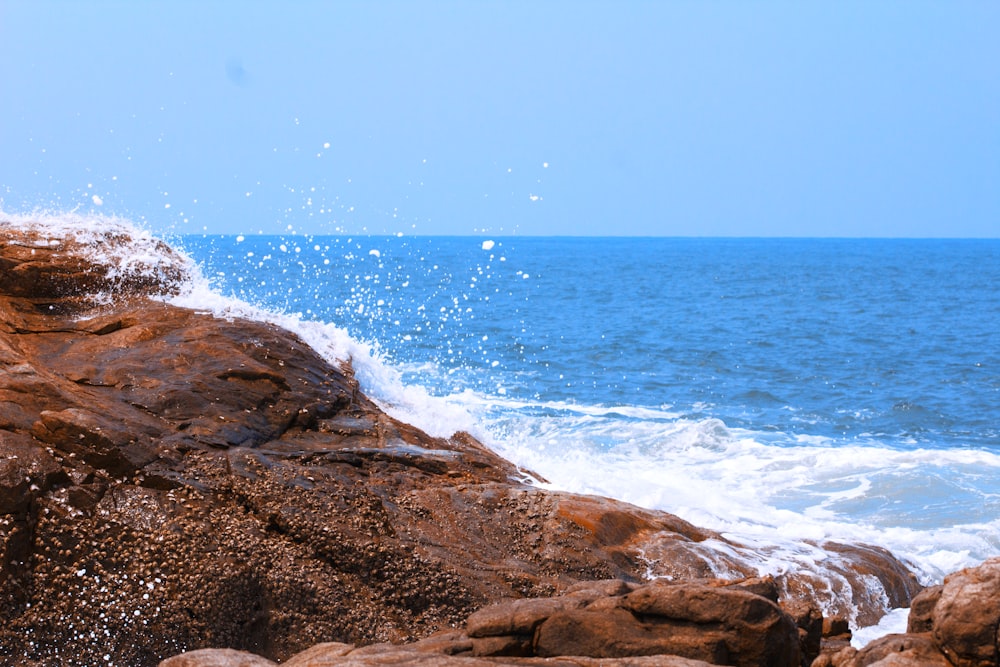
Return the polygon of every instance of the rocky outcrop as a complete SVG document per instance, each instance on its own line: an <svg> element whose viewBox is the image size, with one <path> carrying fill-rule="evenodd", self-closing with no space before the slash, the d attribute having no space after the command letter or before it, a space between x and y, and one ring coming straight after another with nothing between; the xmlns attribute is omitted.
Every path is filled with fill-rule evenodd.
<svg viewBox="0 0 1000 667"><path fill-rule="evenodd" d="M498 667L503 666L544 667L711 667L710 663L667 655L610 659L598 659L579 656L569 656L557 658L481 658L449 655L427 650L420 643L408 646L376 645L360 648L336 643L320 644L282 663L283 667L375 667L383 665L398 667ZM161 663L161 667L276 667L276 663L250 653L228 649L206 649L179 655Z"/></svg>
<svg viewBox="0 0 1000 667"><path fill-rule="evenodd" d="M681 584L660 582L652 585L631 585L619 580L580 583L559 597L514 600L489 606L470 615L464 632L442 633L405 646L379 645L360 648L343 644L321 644L291 658L284 665L453 665L457 667L473 667L477 665L797 665L808 664L815 655L805 656L795 621L770 598L778 591L772 579L735 582L711 581ZM160 667L209 667L213 665L254 664L255 656L224 651L196 651L165 660Z"/></svg>
<svg viewBox="0 0 1000 667"><path fill-rule="evenodd" d="M188 265L163 244L113 228L91 236L0 225L0 665L154 665L168 656L208 647L260 654L259 660L285 660L321 642L345 642L364 655L404 650L368 646L412 641L463 625L472 612L505 599L558 597L582 581L615 579L635 586L652 574L676 581L707 580L723 569L733 579L757 576L751 561L732 556L745 547L670 515L606 499L546 491L527 482L531 477L466 435L436 439L385 414L360 391L349 366L329 363L289 332L265 323L218 317L170 305L164 297L181 289ZM773 583L785 601L799 600L808 611L782 612L772 602L708 587L680 606L725 607L739 597L740 618L704 610L675 624L717 633L711 645L735 652L726 628L766 635L796 628L798 647L817 606L855 606L874 620L890 605L906 604L920 586L899 562L876 548L820 545L837 558L838 602L814 593L831 587L816 573L789 573ZM636 591L604 595L606 610L634 635L662 630L671 616L651 602L646 609ZM583 607L550 614L538 629L538 656L558 652L558 637L590 627L594 609ZM718 658L721 648L683 654ZM870 600L872 580L881 588Z"/></svg>
<svg viewBox="0 0 1000 667"><path fill-rule="evenodd" d="M860 650L837 646L836 636L848 633L842 620L829 621L823 631L829 640L822 655L815 657L815 620L806 622L773 602L778 589L770 578L734 582L716 581L638 585L619 581L584 582L553 598L515 600L483 608L469 617L464 632L447 632L404 646L382 644L359 648L343 644L320 644L283 663L292 667L403 665L439 665L451 667L485 667L489 665L633 666L644 665L809 665L813 667L985 667L1000 664L997 629L1000 622L1000 558L950 575L941 586L931 587L913 599L907 634L884 636ZM274 665L250 654L208 650L179 655L162 663L162 667L222 667Z"/></svg>
<svg viewBox="0 0 1000 667"><path fill-rule="evenodd" d="M907 667L921 665L949 667L983 667L1000 665L1000 559L991 559L977 567L965 569L947 576L943 584L926 589L913 600L905 634L887 636L873 642L860 651L848 648L822 656L814 667L861 667L870 665Z"/></svg>
<svg viewBox="0 0 1000 667"><path fill-rule="evenodd" d="M485 667L489 665L631 666L648 665L810 665L814 667L983 667L1000 665L1000 558L948 575L942 585L926 589L913 600L906 634L888 635L859 650L840 644L836 637L849 633L844 621L835 619L824 624L824 652L816 658L816 622L773 603L778 589L770 578L734 582L714 581L637 585L619 581L587 582L576 585L561 596L542 599L523 599L489 606L470 615L464 632L443 633L405 646L379 645L360 648L343 644L320 644L284 663L292 667L403 665L440 665L450 667ZM256 655L207 650L180 655L162 663L162 667L263 667Z"/></svg>
<svg viewBox="0 0 1000 667"><path fill-rule="evenodd" d="M792 618L781 610L776 601L752 591L754 584L693 583L645 585L618 595L602 595L600 590L585 584L563 597L535 600L522 600L480 610L468 618L467 631L472 640L473 655L532 655L551 657L576 655L599 658L615 658L655 655L674 655L722 665L797 665L803 661L797 625Z"/></svg>

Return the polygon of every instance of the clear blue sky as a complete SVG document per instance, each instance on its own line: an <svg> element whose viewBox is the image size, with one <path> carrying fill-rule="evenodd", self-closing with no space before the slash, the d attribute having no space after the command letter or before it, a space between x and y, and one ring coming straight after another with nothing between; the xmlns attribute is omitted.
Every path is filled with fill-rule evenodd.
<svg viewBox="0 0 1000 667"><path fill-rule="evenodd" d="M0 0L0 208L15 213L36 207L89 210L146 220L154 229L214 233L256 232L462 234L997 237L1000 226L1000 2L721 2L511 2L489 1L188 2Z"/></svg>

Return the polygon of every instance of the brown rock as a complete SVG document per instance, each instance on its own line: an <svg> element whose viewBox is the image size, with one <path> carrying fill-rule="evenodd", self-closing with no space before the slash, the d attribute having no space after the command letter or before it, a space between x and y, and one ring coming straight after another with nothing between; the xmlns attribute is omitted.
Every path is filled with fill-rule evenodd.
<svg viewBox="0 0 1000 667"><path fill-rule="evenodd" d="M830 617L824 617L822 632L823 637L830 637L847 636L849 640L851 634L850 625L846 618L835 616Z"/></svg>
<svg viewBox="0 0 1000 667"><path fill-rule="evenodd" d="M476 638L472 638L472 655L480 657L502 657L521 656L526 657L534 655L532 643L533 635L507 635Z"/></svg>
<svg viewBox="0 0 1000 667"><path fill-rule="evenodd" d="M342 658L355 649L353 645L336 642L325 642L314 646L289 658L286 662L282 663L282 667L332 667L340 663Z"/></svg>
<svg viewBox="0 0 1000 667"><path fill-rule="evenodd" d="M0 460L0 515L14 515L23 512L34 498L49 491L56 484L68 481L62 468L45 450L41 448L27 435L0 430L0 451L4 452Z"/></svg>
<svg viewBox="0 0 1000 667"><path fill-rule="evenodd" d="M569 596L584 598L590 600L594 600L601 597L608 597L624 595L630 592L636 588L636 584L619 579L610 579L612 580L594 581L583 581L568 587L564 593Z"/></svg>
<svg viewBox="0 0 1000 667"><path fill-rule="evenodd" d="M714 664L722 664L727 657L724 638L715 633L701 633L694 643L689 636L680 637L674 642L664 633L658 633L650 626L642 623L626 609L617 608L609 610L572 610L555 614L542 623L535 638L535 652L542 657L577 655L600 658L660 655L665 654L706 660Z"/></svg>
<svg viewBox="0 0 1000 667"><path fill-rule="evenodd" d="M283 665L290 667L375 667L385 665L400 667L482 667L518 666L551 667L712 667L707 663L671 656L658 656L617 659L597 659L578 656L569 656L554 658L508 657L486 659L469 656L458 656L422 652L414 649L412 645L398 646L382 644L356 649L345 653L335 645L321 645L312 650L295 656ZM334 646L329 651L325 646Z"/></svg>
<svg viewBox="0 0 1000 667"><path fill-rule="evenodd" d="M473 648L473 641L464 632L457 630L443 630L405 646L415 651L448 655L467 655L471 653Z"/></svg>
<svg viewBox="0 0 1000 667"><path fill-rule="evenodd" d="M535 640L535 651L539 656L582 655L597 657L618 657L665 654L676 655L722 665L799 665L801 661L798 631L793 621L770 600L745 591L700 585L646 585L622 597L618 609L588 609L557 612L538 627Z"/></svg>
<svg viewBox="0 0 1000 667"><path fill-rule="evenodd" d="M912 599L907 624L907 634L932 632L933 628L933 610L941 596L943 587L940 585L927 587Z"/></svg>
<svg viewBox="0 0 1000 667"><path fill-rule="evenodd" d="M857 655L857 650L848 644L841 646L835 650L829 650L825 645L823 652L812 662L810 667L842 667L852 660Z"/></svg>
<svg viewBox="0 0 1000 667"><path fill-rule="evenodd" d="M952 667L950 663L941 652L931 636L927 634L895 634L879 638L858 651L847 651L836 654L831 662L831 667Z"/></svg>
<svg viewBox="0 0 1000 667"><path fill-rule="evenodd" d="M510 635L531 635L539 624L556 612L583 607L588 601L578 596L518 599L485 607L471 614L466 623L466 632L471 637L490 637Z"/></svg>
<svg viewBox="0 0 1000 667"><path fill-rule="evenodd" d="M822 667L828 663L822 661L832 659L833 655L845 651L852 655L856 650L851 647L852 634L848 620L839 616L823 617L821 644L820 648L821 654L812 661L816 667Z"/></svg>
<svg viewBox="0 0 1000 667"><path fill-rule="evenodd" d="M834 653L824 645L824 653L813 665L817 667L860 667L870 665L934 665L960 667L996 665L1000 659L997 647L1000 622L1000 559L991 559L976 567L965 569L947 576L942 585L929 588L914 598L909 617L907 633L880 638L859 651L847 648Z"/></svg>
<svg viewBox="0 0 1000 667"><path fill-rule="evenodd" d="M161 662L159 667L276 667L276 663L251 653L229 649L203 649L177 655Z"/></svg>
<svg viewBox="0 0 1000 667"><path fill-rule="evenodd" d="M1000 654L998 650L998 628L1000 624L1000 559L991 559L976 567L962 570L946 577L931 616L934 638L941 650L955 667L975 667L1000 664Z"/></svg>
<svg viewBox="0 0 1000 667"><path fill-rule="evenodd" d="M858 544L848 545L826 541L816 545L829 555L823 571L799 572L781 578L783 598L812 599L830 615L847 617L860 628L874 625L891 609L908 607L911 600L922 588L915 576L887 550L877 546ZM824 588L830 591L822 600L816 591Z"/></svg>
<svg viewBox="0 0 1000 667"><path fill-rule="evenodd" d="M788 600L779 603L780 608L793 619L798 629L799 643L801 648L803 664L808 665L820 654L823 636L824 619L822 613L813 605L801 600Z"/></svg>
<svg viewBox="0 0 1000 667"><path fill-rule="evenodd" d="M755 577L739 580L729 581L719 580L711 585L723 585L728 588L743 590L765 598L775 603L779 603L780 593L779 587L773 576L769 575L764 577Z"/></svg>

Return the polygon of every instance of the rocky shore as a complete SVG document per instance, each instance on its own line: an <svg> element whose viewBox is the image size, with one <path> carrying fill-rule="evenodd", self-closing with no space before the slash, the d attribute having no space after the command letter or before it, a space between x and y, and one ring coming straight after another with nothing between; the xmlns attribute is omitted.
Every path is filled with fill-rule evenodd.
<svg viewBox="0 0 1000 667"><path fill-rule="evenodd" d="M290 332L262 322L224 318L171 305L165 297L182 288L187 266L169 247L115 228L87 236L0 224L0 665L297 665L697 665L868 665L876 662L846 646L847 618L867 626L891 608L911 606L911 636L889 640L879 664L996 664L997 597L980 593L1000 577L996 564L954 575L942 587L923 590L904 565L876 545L814 544L828 558L823 573L805 569L762 578L744 546L671 515L607 499L550 491L464 433L436 439L387 415L361 392L348 364L329 363ZM971 620L969 603L982 612Z"/></svg>

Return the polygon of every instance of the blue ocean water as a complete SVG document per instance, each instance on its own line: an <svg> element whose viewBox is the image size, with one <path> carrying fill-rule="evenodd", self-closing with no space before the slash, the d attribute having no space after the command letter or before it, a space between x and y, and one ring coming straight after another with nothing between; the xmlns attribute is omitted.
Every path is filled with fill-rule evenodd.
<svg viewBox="0 0 1000 667"><path fill-rule="evenodd" d="M1000 436L1000 241L898 240L511 238L489 241L474 238L186 237L181 241L221 291L264 306L336 324L375 347L387 362L407 368L406 378L440 395L470 390L535 402L666 410L690 420L717 418L729 426L757 431L770 443L816 435L836 443L872 443L899 448L995 448Z"/></svg>

